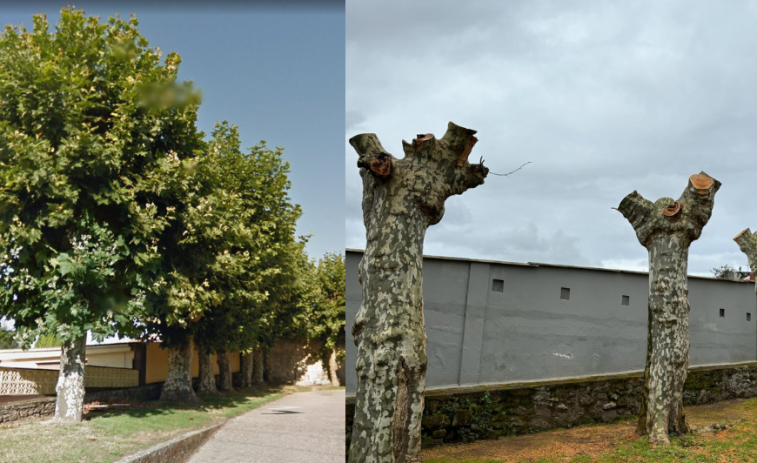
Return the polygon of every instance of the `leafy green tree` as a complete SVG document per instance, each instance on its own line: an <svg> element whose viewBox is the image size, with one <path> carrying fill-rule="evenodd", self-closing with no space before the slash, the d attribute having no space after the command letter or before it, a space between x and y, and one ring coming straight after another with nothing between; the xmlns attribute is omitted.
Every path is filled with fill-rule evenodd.
<svg viewBox="0 0 757 463"><path fill-rule="evenodd" d="M345 279L346 275L344 257L341 253L326 253L314 267L315 279L314 283L318 289L318 296L314 303L309 308L310 314L308 318L308 338L320 341L324 345L321 354L324 364L328 369L332 386L339 386L339 381L337 373L339 363L343 361L344 355L345 331L345 312L346 294Z"/></svg>
<svg viewBox="0 0 757 463"><path fill-rule="evenodd" d="M40 335L37 339L34 344L34 348L42 348L61 347L61 343L55 335Z"/></svg>
<svg viewBox="0 0 757 463"><path fill-rule="evenodd" d="M97 340L113 334L135 335L134 314L143 309L148 283L143 274L160 259L155 236L173 220L170 211L159 210L144 198L170 186L153 184L148 177L155 171L194 155L202 139L195 126L198 101L189 84L175 84L180 57L173 52L164 58L139 34L137 18L126 20L111 18L105 24L72 7L63 9L55 31L51 32L45 15L33 16L33 31L8 25L0 38L0 278L0 314L14 320L22 345L27 348L38 335L54 336L62 345L56 421L80 422L83 408L85 347L87 331Z"/></svg>
<svg viewBox="0 0 757 463"><path fill-rule="evenodd" d="M14 331L0 324L0 349L13 349L18 348L18 345L14 338Z"/></svg>
<svg viewBox="0 0 757 463"><path fill-rule="evenodd" d="M289 261L284 258L294 240L294 227L301 213L299 206L291 203L288 194L291 184L288 178L289 164L282 160L283 149L269 150L264 141L243 154L241 150L237 127L224 122L216 125L210 147L217 159L216 164L222 173L222 188L235 193L241 202L241 210L233 220L243 225L238 229L245 231L227 239L227 244L232 244L228 255L236 255L237 259L224 265L223 269L208 275L209 285L223 294L217 305L213 306L197 324L195 338L206 368L201 372L203 389L212 392L215 384L209 370L209 357L212 352L217 353L221 375L221 389L231 388L231 373L228 352L243 351L242 385L246 387L252 384L251 352L257 345L267 299L280 288L272 286L278 276L291 271L285 264Z"/></svg>
<svg viewBox="0 0 757 463"><path fill-rule="evenodd" d="M712 269L711 271L715 278L722 279L744 279L749 277L751 273L750 271L745 271L740 267L737 269L733 267L728 264L723 265Z"/></svg>

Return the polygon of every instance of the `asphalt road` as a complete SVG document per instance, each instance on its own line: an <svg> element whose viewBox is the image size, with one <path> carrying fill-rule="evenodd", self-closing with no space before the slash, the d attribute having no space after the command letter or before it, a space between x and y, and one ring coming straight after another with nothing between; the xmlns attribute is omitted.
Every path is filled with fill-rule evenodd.
<svg viewBox="0 0 757 463"><path fill-rule="evenodd" d="M255 463L259 462L296 463L341 463L345 461L345 389L294 393L228 421L209 441L205 443L191 459L189 463Z"/></svg>

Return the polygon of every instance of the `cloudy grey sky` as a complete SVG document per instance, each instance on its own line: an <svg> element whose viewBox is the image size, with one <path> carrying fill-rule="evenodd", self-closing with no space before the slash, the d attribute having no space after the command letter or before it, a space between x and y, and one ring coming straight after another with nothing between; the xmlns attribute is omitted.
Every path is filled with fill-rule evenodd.
<svg viewBox="0 0 757 463"><path fill-rule="evenodd" d="M638 242L631 226L614 208L633 189L652 201L662 197L679 198L691 174L704 171L722 182L711 220L690 250L689 273L708 275L711 268L725 264L747 268L747 261L731 238L746 227L757 228L757 204L753 199L757 160L757 2L508 1L363 2L348 0L346 50L346 246L363 249L365 238L360 209L361 185L355 155L347 140L356 133L376 132L386 150L401 158L401 139L410 141L418 132L443 136L448 120L479 131L471 159L483 156L492 172L506 173L529 161L534 162L510 177L489 176L484 185L447 201L445 218L426 232L425 254L647 270L647 252Z"/></svg>

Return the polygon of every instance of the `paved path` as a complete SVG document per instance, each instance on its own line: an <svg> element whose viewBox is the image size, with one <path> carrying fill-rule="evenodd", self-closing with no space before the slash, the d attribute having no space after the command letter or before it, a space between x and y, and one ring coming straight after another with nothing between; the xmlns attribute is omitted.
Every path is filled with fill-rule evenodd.
<svg viewBox="0 0 757 463"><path fill-rule="evenodd" d="M191 459L189 463L273 463L341 463L345 461L345 390L341 389L297 393L289 395L228 421Z"/></svg>

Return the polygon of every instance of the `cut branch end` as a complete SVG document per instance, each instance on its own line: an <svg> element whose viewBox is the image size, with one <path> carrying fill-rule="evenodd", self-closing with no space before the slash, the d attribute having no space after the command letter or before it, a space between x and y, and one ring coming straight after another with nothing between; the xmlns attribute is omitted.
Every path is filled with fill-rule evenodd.
<svg viewBox="0 0 757 463"><path fill-rule="evenodd" d="M681 204L677 201L674 202L663 209L663 214L668 217L672 217L678 214L681 210Z"/></svg>
<svg viewBox="0 0 757 463"><path fill-rule="evenodd" d="M697 191L700 194L708 194L710 187L714 184L715 180L707 175L702 173L692 175L689 179L692 185Z"/></svg>

